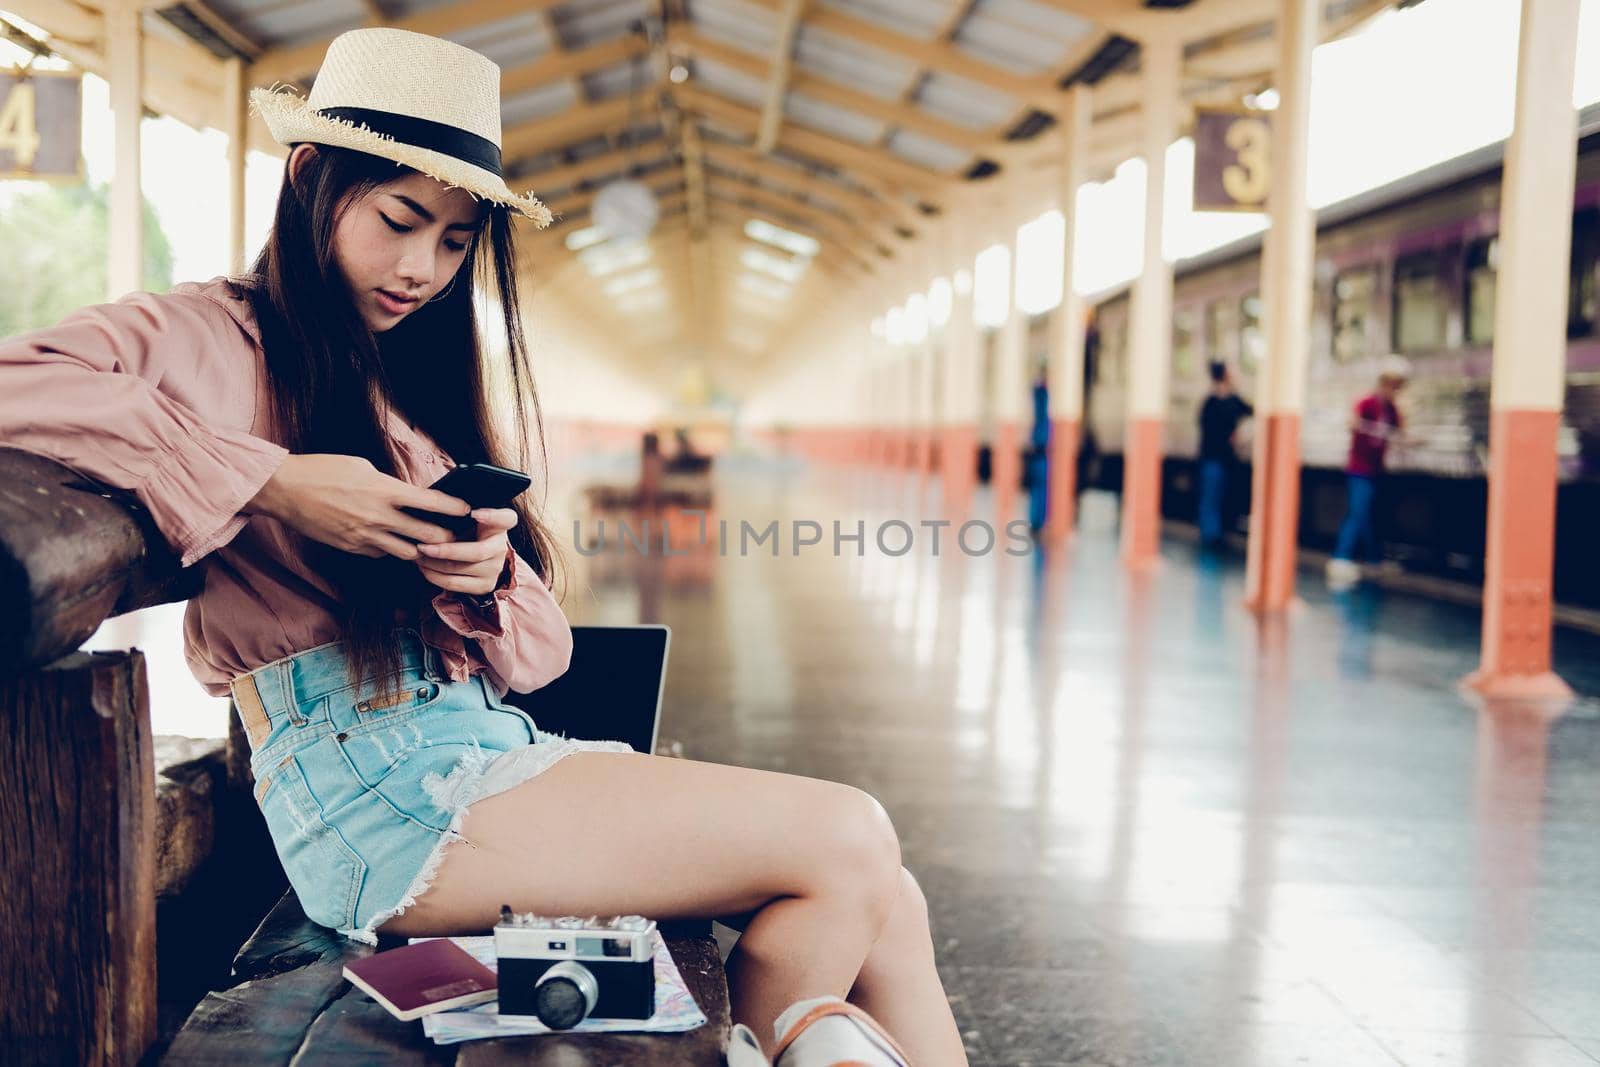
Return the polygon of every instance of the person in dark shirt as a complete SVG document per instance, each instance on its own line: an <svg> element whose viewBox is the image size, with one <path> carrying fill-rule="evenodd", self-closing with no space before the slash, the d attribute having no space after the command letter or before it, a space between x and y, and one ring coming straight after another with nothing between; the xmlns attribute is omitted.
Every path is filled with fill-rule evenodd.
<svg viewBox="0 0 1600 1067"><path fill-rule="evenodd" d="M1350 419L1351 443L1347 461L1347 512L1339 533L1333 557L1328 561L1326 573L1330 587L1337 589L1347 588L1360 580L1361 571L1355 557L1362 549L1371 557L1376 557L1379 546L1373 522L1373 504L1390 442L1402 436L1404 423L1395 401L1409 378L1409 365L1402 357L1388 357L1381 369L1376 390L1356 403Z"/></svg>
<svg viewBox="0 0 1600 1067"><path fill-rule="evenodd" d="M1211 392L1200 409L1199 490L1198 521L1202 546L1210 549L1221 544L1224 528L1224 509L1230 475L1237 464L1237 433L1240 423L1253 414L1253 407L1235 393L1226 363L1214 361L1210 364Z"/></svg>

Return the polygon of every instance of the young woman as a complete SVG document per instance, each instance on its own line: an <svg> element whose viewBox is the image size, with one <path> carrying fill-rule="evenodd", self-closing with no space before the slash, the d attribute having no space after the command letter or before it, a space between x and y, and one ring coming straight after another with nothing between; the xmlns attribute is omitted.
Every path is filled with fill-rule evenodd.
<svg viewBox="0 0 1600 1067"><path fill-rule="evenodd" d="M838 783L650 755L543 734L504 694L541 687L566 669L572 635L552 593L559 557L552 534L525 505L475 512L477 538L455 542L442 527L400 509L463 516L466 503L426 487L459 461L532 469L528 444L542 429L520 325L511 212L546 223L544 205L508 190L500 174L498 68L479 54L445 41L387 28L345 33L332 44L309 99L257 89L251 102L290 150L271 235L250 273L81 310L57 326L0 343L0 442L45 454L135 496L187 565L204 569L204 589L186 608L186 657L211 694L231 694L251 742L257 797L288 876L309 916L353 938L485 931L503 904L540 913L736 918L744 930L728 966L734 1014L770 1043L773 1019L799 998L845 994L885 1025L923 1066L966 1062L936 968L923 895L901 864L895 830L873 797ZM503 432L492 419L475 308L490 282L507 340L513 419Z"/></svg>

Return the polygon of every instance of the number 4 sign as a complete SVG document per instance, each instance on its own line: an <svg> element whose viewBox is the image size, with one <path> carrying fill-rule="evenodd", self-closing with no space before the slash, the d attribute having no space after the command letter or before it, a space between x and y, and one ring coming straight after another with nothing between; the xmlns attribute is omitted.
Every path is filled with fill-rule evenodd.
<svg viewBox="0 0 1600 1067"><path fill-rule="evenodd" d="M83 175L81 151L81 76L78 72L0 70L0 179L34 179L81 180Z"/></svg>
<svg viewBox="0 0 1600 1067"><path fill-rule="evenodd" d="M1195 148L1194 210L1265 211L1269 186L1270 167L1271 112L1253 109L1196 109L1194 138Z"/></svg>

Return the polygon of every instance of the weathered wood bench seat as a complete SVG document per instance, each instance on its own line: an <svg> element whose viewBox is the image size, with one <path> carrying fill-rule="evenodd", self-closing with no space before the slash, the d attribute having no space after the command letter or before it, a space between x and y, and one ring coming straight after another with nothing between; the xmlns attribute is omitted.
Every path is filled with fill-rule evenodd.
<svg viewBox="0 0 1600 1067"><path fill-rule="evenodd" d="M516 1064L570 1067L587 1064L697 1067L720 1064L730 1025L726 979L709 923L663 924L668 947L708 1022L694 1031L678 1034L557 1034L472 1041L439 1047L423 1034L421 1021L399 1021L340 975L345 962L374 952L308 920L292 892L286 894L236 955L232 987L208 994L197 1006L160 1061L169 1065L225 1064L229 1067L331 1062L397 1065L446 1064ZM379 950L399 946L401 939L381 938Z"/></svg>

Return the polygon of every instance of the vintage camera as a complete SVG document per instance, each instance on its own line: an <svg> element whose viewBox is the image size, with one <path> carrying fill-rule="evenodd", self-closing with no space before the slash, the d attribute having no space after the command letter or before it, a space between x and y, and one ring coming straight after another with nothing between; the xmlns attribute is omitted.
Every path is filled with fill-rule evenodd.
<svg viewBox="0 0 1600 1067"><path fill-rule="evenodd" d="M551 1029L568 1029L588 1018L646 1020L655 1012L655 960L657 924L638 915L608 918L543 917L527 913L515 913L505 905L493 933L498 965L499 1018L534 1016Z"/></svg>

